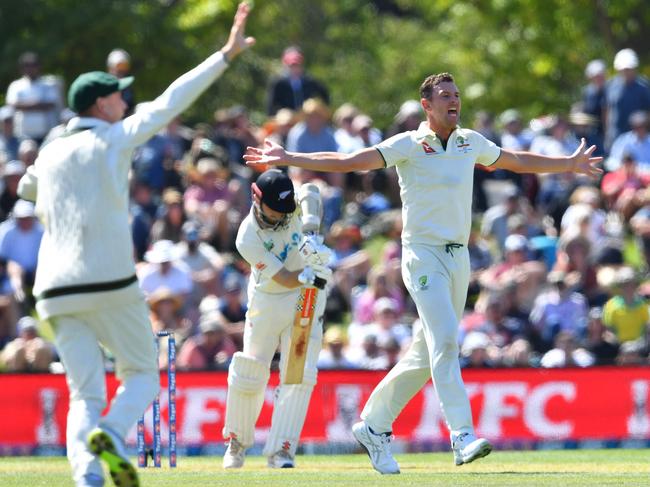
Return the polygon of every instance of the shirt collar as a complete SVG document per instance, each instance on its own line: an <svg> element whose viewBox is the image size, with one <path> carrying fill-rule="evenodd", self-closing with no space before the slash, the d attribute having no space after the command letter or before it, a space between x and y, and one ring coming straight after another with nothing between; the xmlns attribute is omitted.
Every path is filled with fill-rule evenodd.
<svg viewBox="0 0 650 487"><path fill-rule="evenodd" d="M437 135L429 126L428 121L423 121L420 125L416 131L415 136L416 142L420 143L426 139L429 138L433 140L440 139ZM455 131L459 130L461 127L457 125ZM451 133L450 136L451 139Z"/></svg>
<svg viewBox="0 0 650 487"><path fill-rule="evenodd" d="M107 121L92 117L73 117L68 123L66 127L68 131L81 129L92 128L99 126L106 125L111 125Z"/></svg>

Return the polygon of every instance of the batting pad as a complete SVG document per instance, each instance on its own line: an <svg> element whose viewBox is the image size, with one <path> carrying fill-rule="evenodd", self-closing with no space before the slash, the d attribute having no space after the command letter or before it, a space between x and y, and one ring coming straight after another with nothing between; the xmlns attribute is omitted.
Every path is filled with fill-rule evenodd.
<svg viewBox="0 0 650 487"><path fill-rule="evenodd" d="M229 384L223 433L224 438L236 437L240 443L246 447L253 445L254 439L254 427L264 401L264 392L270 374L268 365L252 357L237 351L234 355L229 368L228 383Z"/></svg>
<svg viewBox="0 0 650 487"><path fill-rule="evenodd" d="M270 456L282 449L286 450L294 457L304 423L313 388L316 382L316 375L306 370L302 384L292 385L281 384L275 401L270 432L263 452L265 456Z"/></svg>

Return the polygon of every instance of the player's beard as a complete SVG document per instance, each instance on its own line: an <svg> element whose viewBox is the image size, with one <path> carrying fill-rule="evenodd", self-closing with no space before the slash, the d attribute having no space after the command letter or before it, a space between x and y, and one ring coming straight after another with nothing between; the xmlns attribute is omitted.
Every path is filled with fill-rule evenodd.
<svg viewBox="0 0 650 487"><path fill-rule="evenodd" d="M285 214L281 220L274 222L268 219L261 209L257 203L253 203L253 209L254 215L258 224L262 229L275 231L287 226L289 219L289 214Z"/></svg>

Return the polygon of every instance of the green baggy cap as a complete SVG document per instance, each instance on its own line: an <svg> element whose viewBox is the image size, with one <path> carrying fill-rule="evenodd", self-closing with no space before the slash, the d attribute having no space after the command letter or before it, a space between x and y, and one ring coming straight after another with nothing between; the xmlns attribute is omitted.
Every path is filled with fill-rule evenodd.
<svg viewBox="0 0 650 487"><path fill-rule="evenodd" d="M82 113L94 104L97 98L107 96L115 92L120 91L131 85L134 79L133 77L118 78L108 73L100 71L94 71L81 74L72 83L68 92L68 104L71 109L78 113Z"/></svg>

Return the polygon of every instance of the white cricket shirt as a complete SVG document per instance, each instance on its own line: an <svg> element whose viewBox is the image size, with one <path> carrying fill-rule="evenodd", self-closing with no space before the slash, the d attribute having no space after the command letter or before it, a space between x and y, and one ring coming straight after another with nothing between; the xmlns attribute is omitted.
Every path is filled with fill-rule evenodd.
<svg viewBox="0 0 650 487"><path fill-rule="evenodd" d="M295 291L277 283L271 278L284 267L290 271L302 269L305 265L302 257L298 250L302 237L302 226L298 210L293 213L286 227L277 230L261 229L251 210L240 226L236 240L236 247L240 254L251 265L251 277L249 281L248 293L250 298L252 291L259 291L274 294L291 292Z"/></svg>
<svg viewBox="0 0 650 487"><path fill-rule="evenodd" d="M427 122L423 122L417 130L398 134L376 145L388 168L395 165L399 180L403 222L402 241L404 245L416 244L441 245L456 243L467 245L471 226L471 212L474 164L490 166L498 159L501 149L477 132L459 127L451 133L445 149L441 141L429 127Z"/></svg>

